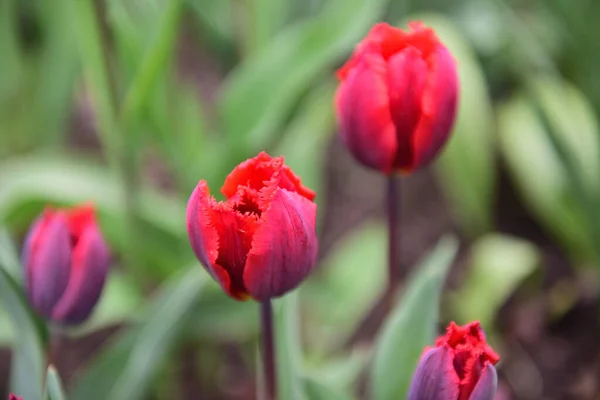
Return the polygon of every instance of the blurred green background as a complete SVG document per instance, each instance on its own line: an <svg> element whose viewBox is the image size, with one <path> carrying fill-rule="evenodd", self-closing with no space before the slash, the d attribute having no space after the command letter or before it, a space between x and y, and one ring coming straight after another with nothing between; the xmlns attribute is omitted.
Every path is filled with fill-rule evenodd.
<svg viewBox="0 0 600 400"><path fill-rule="evenodd" d="M185 230L185 202L199 179L206 179L215 194L230 168L261 150L282 155L307 186L317 191L321 251L319 267L303 287L278 305L287 312L277 328L285 333L279 362L298 372L284 377L283 390L306 399L368 398L361 373L369 358L373 339L382 319L378 301L385 285L386 234L383 211L384 178L357 165L337 140L333 100L336 83L334 73L373 24L382 20L404 28L407 20L418 19L434 27L458 60L461 85L460 108L453 136L441 158L433 167L402 180L401 251L403 271L409 271L447 231L459 236L460 245L441 299L440 329L448 321L480 320L501 357L498 399L597 399L600 394L599 268L600 264L600 47L599 2L592 0L131 0L0 0L0 226L0 263L11 279L0 283L0 388L20 388L34 394L40 389L30 375L45 371L40 355L47 340L45 329L25 315L9 292L20 281L18 249L29 224L45 204L70 205L90 200L97 205L102 229L114 252L113 270L99 306L86 326L62 335L56 364L71 399L255 399L256 304L235 302L225 297L193 258Z"/></svg>

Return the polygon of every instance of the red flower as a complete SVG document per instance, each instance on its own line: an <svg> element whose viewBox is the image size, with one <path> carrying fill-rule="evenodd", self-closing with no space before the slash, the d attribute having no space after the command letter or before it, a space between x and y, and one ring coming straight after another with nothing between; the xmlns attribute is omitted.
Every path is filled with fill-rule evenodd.
<svg viewBox="0 0 600 400"><path fill-rule="evenodd" d="M281 295L295 288L307 276L314 266L318 245L315 232L316 206L312 201L316 194L302 185L300 180L284 163L283 157L272 157L263 152L257 156L240 164L228 175L221 190L226 200L219 203L211 196L206 182L201 180L192 194L187 205L187 229L191 245L197 257L229 296L239 300L251 297L260 301Z"/></svg>
<svg viewBox="0 0 600 400"><path fill-rule="evenodd" d="M409 172L425 165L434 159L448 138L456 114L458 91L458 79L454 60L447 48L439 41L434 31L414 21L407 32L384 23L376 24L363 41L358 44L352 56L337 73L341 82L336 94L336 107L342 140L358 160L366 166L388 173L395 171Z"/></svg>
<svg viewBox="0 0 600 400"><path fill-rule="evenodd" d="M95 220L95 211L90 205L66 210L55 210L48 207L32 225L26 237L23 252L23 264L28 298L33 307L41 315L57 323L74 324L82 322L88 317L100 296L109 267L110 259L109 250L102 237Z"/></svg>
<svg viewBox="0 0 600 400"><path fill-rule="evenodd" d="M11 393L12 394L9 394L8 400L23 400L21 396L17 396Z"/></svg>
<svg viewBox="0 0 600 400"><path fill-rule="evenodd" d="M494 365L499 361L499 357L486 342L485 335L478 322L473 322L462 327L451 322L447 329L447 333L436 340L435 347L425 350L412 381L408 400L493 400L497 385L497 375Z"/></svg>

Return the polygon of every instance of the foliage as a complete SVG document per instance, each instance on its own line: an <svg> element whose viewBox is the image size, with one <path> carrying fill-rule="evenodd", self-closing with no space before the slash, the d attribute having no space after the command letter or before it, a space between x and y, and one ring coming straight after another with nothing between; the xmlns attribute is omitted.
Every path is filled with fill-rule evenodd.
<svg viewBox="0 0 600 400"><path fill-rule="evenodd" d="M88 0L26 1L0 0L0 227L0 343L12 349L10 390L29 400L165 398L163 394L181 391L176 375L183 348L196 348L197 377L209 394L225 393L223 349L236 348L240 370L252 376L257 338L256 305L227 299L194 260L185 231L185 203L198 179L206 179L214 191L233 165L263 149L283 155L306 185L316 190L320 233L330 233L333 193L341 183L331 181L331 156L337 148L334 108L335 71L374 22L420 19L434 27L457 59L462 89L454 135L441 159L432 169L447 202L468 261L439 315L445 279L458 248L453 239L442 241L416 269L378 335L364 346L346 347L385 288L386 230L375 214L340 235L323 253L312 277L296 292L276 302L276 314L282 399L357 399L359 376L368 375L373 400L403 398L420 352L437 331L436 321L478 319L494 333L497 313L535 271L545 271L540 248L528 238L506 235L497 216L501 191L513 190L546 239L567 254L575 278L600 264L599 160L600 52L594 50L600 28L586 17L598 12L598 1L575 5L559 0L412 1L364 0ZM97 205L101 227L117 260L98 308L86 325L62 333L74 340L96 334L110 339L63 385L55 367L47 368L48 328L28 309L18 253L27 226L46 204L70 205L90 200Z"/></svg>

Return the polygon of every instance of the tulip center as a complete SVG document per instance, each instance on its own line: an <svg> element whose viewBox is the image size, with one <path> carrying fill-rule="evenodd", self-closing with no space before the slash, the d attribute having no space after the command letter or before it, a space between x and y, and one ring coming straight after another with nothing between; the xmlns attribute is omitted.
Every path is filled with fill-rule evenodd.
<svg viewBox="0 0 600 400"><path fill-rule="evenodd" d="M246 192L241 197L236 203L233 207L235 211L239 212L243 214L249 214L257 216L255 217L260 217L263 211L261 210L257 200L255 197Z"/></svg>
<svg viewBox="0 0 600 400"><path fill-rule="evenodd" d="M454 369L460 380L460 393L459 400L468 399L480 377L485 362L490 362L494 365L498 360L498 356L487 344L484 336L480 328L479 323L472 323L464 327L460 327L451 322L448 328L446 336L439 338L436 345L446 345L454 351L453 365Z"/></svg>

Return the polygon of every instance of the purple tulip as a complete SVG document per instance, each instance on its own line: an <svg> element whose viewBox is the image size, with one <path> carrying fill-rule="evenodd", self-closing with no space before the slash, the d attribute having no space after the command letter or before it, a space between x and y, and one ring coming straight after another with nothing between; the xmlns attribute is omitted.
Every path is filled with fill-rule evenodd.
<svg viewBox="0 0 600 400"><path fill-rule="evenodd" d="M28 299L35 310L44 318L60 324L72 325L81 323L90 315L102 292L110 263L110 255L109 250L100 232L95 219L95 211L92 206L86 205L66 210L47 208L31 226L26 238L23 251L23 265Z"/></svg>
<svg viewBox="0 0 600 400"><path fill-rule="evenodd" d="M446 335L439 337L433 348L426 349L422 356L412 381L408 398L410 400L493 400L497 385L497 375L494 365L499 361L499 357L491 347L487 345L484 333L480 326L479 322L473 322L462 327L452 322L448 327Z"/></svg>

